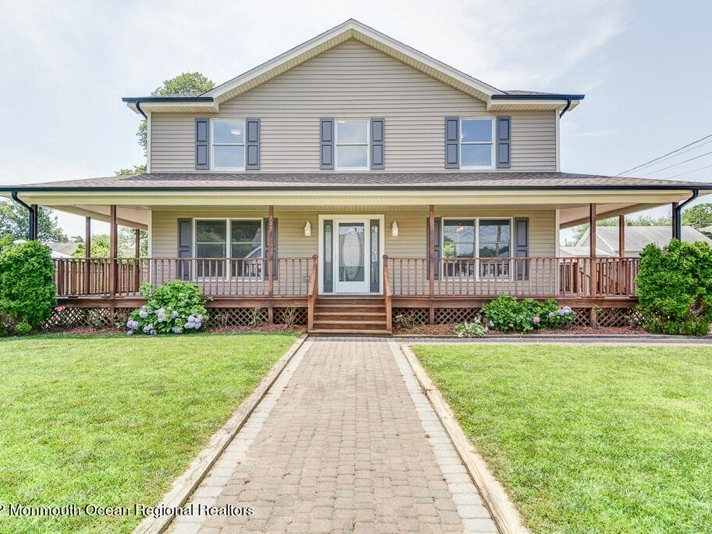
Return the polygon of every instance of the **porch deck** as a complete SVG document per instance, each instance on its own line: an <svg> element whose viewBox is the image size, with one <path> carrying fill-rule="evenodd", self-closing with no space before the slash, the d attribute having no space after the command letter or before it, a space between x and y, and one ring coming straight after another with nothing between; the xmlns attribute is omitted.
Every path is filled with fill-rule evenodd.
<svg viewBox="0 0 712 534"><path fill-rule="evenodd" d="M630 309L637 303L635 284L639 260L635 258L537 257L455 259L445 258L409 258L384 256L380 274L381 293L387 312L385 329L390 332L393 317L412 309L423 323L456 322L472 316L472 312L500 294L539 299L554 298L561 304L580 309ZM145 301L140 291L141 285L147 282L156 285L170 279L181 279L197 284L204 296L209 298L208 307L237 318L231 324L239 324L248 314L239 310L263 308L263 321L272 322L291 317L313 329L315 304L318 294L319 257L314 256L272 259L262 258L240 259L174 258L78 258L54 260L58 302L63 305L81 308L107 308L112 323L116 308L124 310L142 305Z"/></svg>

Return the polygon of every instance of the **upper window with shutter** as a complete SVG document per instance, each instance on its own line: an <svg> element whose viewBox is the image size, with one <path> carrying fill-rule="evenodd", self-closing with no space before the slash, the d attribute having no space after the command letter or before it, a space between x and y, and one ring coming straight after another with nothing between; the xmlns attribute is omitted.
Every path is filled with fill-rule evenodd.
<svg viewBox="0 0 712 534"><path fill-rule="evenodd" d="M196 168L224 171L258 170L260 166L260 152L259 148L260 128L260 119L248 119L244 120L238 119L210 119L211 130L210 141L210 164L206 156L208 141L205 132L207 124L207 119L196 120Z"/></svg>
<svg viewBox="0 0 712 534"><path fill-rule="evenodd" d="M325 118L320 120L321 126L321 152L320 169L325 170L385 170L385 122L384 118L358 119Z"/></svg>
<svg viewBox="0 0 712 534"><path fill-rule="evenodd" d="M511 116L499 116L491 118L473 118L445 117L445 168L469 170L485 170L497 168L511 168Z"/></svg>

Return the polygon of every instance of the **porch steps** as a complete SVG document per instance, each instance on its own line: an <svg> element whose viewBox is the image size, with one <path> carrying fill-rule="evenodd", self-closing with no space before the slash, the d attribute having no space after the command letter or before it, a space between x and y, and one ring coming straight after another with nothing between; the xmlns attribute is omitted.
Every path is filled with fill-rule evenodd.
<svg viewBox="0 0 712 534"><path fill-rule="evenodd" d="M318 297L315 303L314 314L314 327L309 333L323 335L387 335L391 333L387 328L385 301L383 297Z"/></svg>

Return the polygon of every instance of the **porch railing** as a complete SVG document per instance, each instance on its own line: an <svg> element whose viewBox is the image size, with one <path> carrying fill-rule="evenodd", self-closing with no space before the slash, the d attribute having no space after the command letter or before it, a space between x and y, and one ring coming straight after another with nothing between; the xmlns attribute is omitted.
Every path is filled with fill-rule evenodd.
<svg viewBox="0 0 712 534"><path fill-rule="evenodd" d="M55 279L58 297L102 296L111 297L141 297L140 288L143 283L148 282L157 285L169 280L180 279L196 283L206 297L266 297L270 295L278 297L295 297L306 296L314 258L276 258L271 265L266 258L231 259L181 258L85 258L55 259ZM269 268L274 269L270 287Z"/></svg>
<svg viewBox="0 0 712 534"><path fill-rule="evenodd" d="M430 274L431 260L423 258L386 257L383 264L384 283L388 284L386 295L396 297L449 297L493 298L500 294L539 298L567 298L634 297L639 258L532 257L520 258L482 258L466 259L440 258L433 260L434 277L432 293L430 289ZM214 297L256 298L261 297L307 297L317 260L316 256L299 258L278 258L271 263L265 258L235 259L176 258L121 258L113 260L105 258L55 259L57 295L61 297L139 297L142 283L149 282L156 285L170 279L183 279L197 284L205 296ZM271 284L269 273L274 268Z"/></svg>
<svg viewBox="0 0 712 534"><path fill-rule="evenodd" d="M493 298L501 294L536 298L635 297L635 279L638 269L638 258L599 258L595 259L575 257L532 257L508 258L438 258L433 261L435 272L432 296L455 297ZM430 297L430 260L426 258L387 258L392 295L412 297Z"/></svg>

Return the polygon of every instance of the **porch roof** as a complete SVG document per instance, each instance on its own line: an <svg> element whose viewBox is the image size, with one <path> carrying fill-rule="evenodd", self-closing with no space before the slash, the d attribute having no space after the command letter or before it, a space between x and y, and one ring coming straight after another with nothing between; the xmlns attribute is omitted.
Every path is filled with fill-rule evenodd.
<svg viewBox="0 0 712 534"><path fill-rule="evenodd" d="M82 179L10 186L0 186L0 191L37 192L64 191L165 191L188 190L196 191L231 190L288 190L391 189L462 189L502 191L541 190L665 190L712 191L712 183L707 183L613 176L592 175L557 172L453 172L431 173L382 173L364 172L342 173L325 172L313 173L202 173L162 173Z"/></svg>
<svg viewBox="0 0 712 534"><path fill-rule="evenodd" d="M599 204L599 218L617 216L688 199L693 190L704 196L712 191L712 184L708 183L553 172L446 172L430 173L336 172L292 173L159 173L130 176L115 176L0 187L0 196L10 197L16 191L25 202L108 221L108 205L117 205L119 224L143 228L147 226L149 209L189 209L208 206L239 208L273 205L293 210L310 206L351 209L366 205L383 209L420 209L430 204L455 208L476 206L503 207L525 206L559 210L559 222L561 229L588 221L588 204Z"/></svg>

